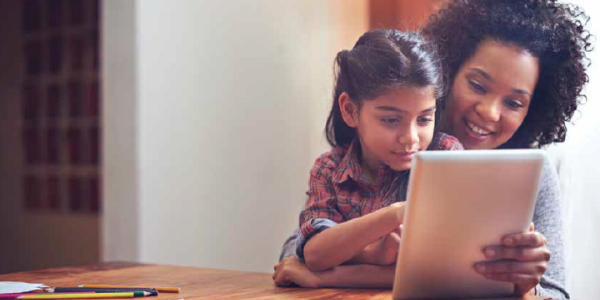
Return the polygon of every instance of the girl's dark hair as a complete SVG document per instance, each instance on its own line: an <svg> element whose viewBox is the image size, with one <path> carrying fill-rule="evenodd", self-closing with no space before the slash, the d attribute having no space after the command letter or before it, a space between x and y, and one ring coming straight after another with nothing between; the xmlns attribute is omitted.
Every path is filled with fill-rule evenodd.
<svg viewBox="0 0 600 300"><path fill-rule="evenodd" d="M356 136L356 131L347 125L342 118L338 100L342 93L346 92L354 103L360 108L363 101L373 99L402 85L409 85L419 87L435 86L435 99L441 99L445 90L441 63L433 44L423 39L418 33L410 32L403 32L392 29L375 29L363 34L351 50L344 50L339 52L334 60L335 84L332 107L327 121L325 131L328 142L332 147L343 146L348 146Z"/></svg>
<svg viewBox="0 0 600 300"><path fill-rule="evenodd" d="M583 85L589 81L585 69L590 65L585 53L592 50L591 43L592 36L584 27L589 19L580 8L569 4L561 4L554 0L455 0L448 3L446 7L430 17L427 25L423 32L425 36L433 38L438 45L440 53L444 54L445 69L451 87L461 65L472 56L481 42L485 40L491 40L510 45L516 45L539 59L540 73L528 113L523 123L516 132L501 148L537 148L553 142L564 142L566 135L566 122L570 120L576 110L578 105L585 97L582 93Z"/></svg>

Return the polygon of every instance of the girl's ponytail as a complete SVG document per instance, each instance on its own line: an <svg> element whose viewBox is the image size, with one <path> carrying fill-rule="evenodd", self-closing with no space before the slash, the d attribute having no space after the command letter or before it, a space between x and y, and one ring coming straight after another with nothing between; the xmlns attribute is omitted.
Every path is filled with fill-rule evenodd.
<svg viewBox="0 0 600 300"><path fill-rule="evenodd" d="M356 135L355 129L348 126L342 118L341 110L338 99L344 91L350 95L352 94L351 90L352 90L348 65L348 56L350 55L350 51L346 50L341 50L336 56L334 63L334 70L336 86L335 86L332 107L332 109L328 117L326 125L326 137L330 145L334 147L340 145L349 145Z"/></svg>

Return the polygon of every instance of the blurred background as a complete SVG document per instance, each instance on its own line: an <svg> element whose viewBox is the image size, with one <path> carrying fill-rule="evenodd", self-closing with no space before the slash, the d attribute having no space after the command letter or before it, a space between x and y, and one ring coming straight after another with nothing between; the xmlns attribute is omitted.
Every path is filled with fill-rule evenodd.
<svg viewBox="0 0 600 300"><path fill-rule="evenodd" d="M316 158L329 149L322 131L332 102L333 59L338 51L351 48L360 35L371 28L386 27L417 29L442 2L438 0L279 1L275 0L183 1L133 0L0 0L0 273L119 260L265 272L270 272L277 260L281 244L297 225L298 213L305 200L309 170ZM595 188L600 179L600 130L597 77L599 66L592 63L587 91L588 99L569 126L568 142L548 148L561 178L568 267L568 286L574 298L587 299L600 296L598 258L600 251L600 203ZM600 10L593 1L575 0L592 17L588 28L597 36ZM598 62L596 50L591 56L593 63Z"/></svg>

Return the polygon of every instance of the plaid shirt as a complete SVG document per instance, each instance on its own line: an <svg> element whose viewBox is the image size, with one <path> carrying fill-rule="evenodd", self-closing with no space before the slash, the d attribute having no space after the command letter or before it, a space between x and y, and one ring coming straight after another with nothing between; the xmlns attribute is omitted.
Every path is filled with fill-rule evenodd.
<svg viewBox="0 0 600 300"><path fill-rule="evenodd" d="M382 166L378 171L375 182L370 182L360 164L360 160L358 156L360 144L355 141L348 148L338 147L318 157L310 173L308 199L299 219L300 231L306 242L313 235L337 223L341 223L367 214L399 201L404 201L408 180L409 171L395 171L386 166ZM456 138L443 133L437 133L428 149L435 150L463 150L462 146Z"/></svg>

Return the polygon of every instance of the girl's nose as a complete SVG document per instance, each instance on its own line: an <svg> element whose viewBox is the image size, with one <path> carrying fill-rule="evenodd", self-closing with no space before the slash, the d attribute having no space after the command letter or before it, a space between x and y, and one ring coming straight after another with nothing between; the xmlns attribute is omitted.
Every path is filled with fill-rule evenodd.
<svg viewBox="0 0 600 300"><path fill-rule="evenodd" d="M398 138L399 143L403 144L410 149L406 149L408 150L412 150L412 145L417 144L419 140L417 127L413 124L411 124L407 129L401 132Z"/></svg>

